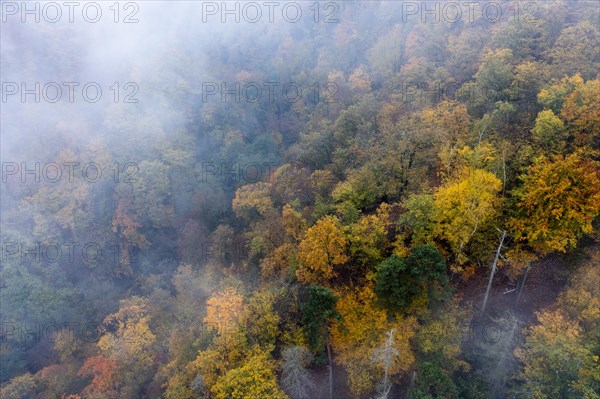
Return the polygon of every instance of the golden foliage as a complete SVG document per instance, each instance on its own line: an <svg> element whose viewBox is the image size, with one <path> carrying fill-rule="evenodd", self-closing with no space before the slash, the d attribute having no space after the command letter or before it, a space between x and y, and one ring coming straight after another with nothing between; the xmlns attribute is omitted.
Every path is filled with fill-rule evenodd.
<svg viewBox="0 0 600 399"><path fill-rule="evenodd" d="M249 221L253 220L259 215L265 217L273 208L272 202L270 197L271 187L271 183L263 182L258 182L240 187L236 191L235 197L232 202L232 207L237 216L249 222Z"/></svg>
<svg viewBox="0 0 600 399"><path fill-rule="evenodd" d="M302 217L300 213L296 211L287 203L283 208L282 213L283 223L286 234L294 240L299 241L303 238L306 228L306 221Z"/></svg>
<svg viewBox="0 0 600 399"><path fill-rule="evenodd" d="M342 317L341 321L335 320L330 328L331 336L331 343L336 354L336 362L344 366L349 374L349 382L351 390L356 396L372 391L376 383L382 378L384 370L381 365L373 361L374 354L384 343L387 331L396 328L394 346L398 353L393 357L389 374L396 375L409 370L415 359L410 347L409 340L414 336L417 325L416 319L412 317L404 319L398 316L395 322L389 322L386 311L378 307L375 302L376 298L371 286L354 289L345 289L338 293L340 298L336 305L336 309Z"/></svg>
<svg viewBox="0 0 600 399"><path fill-rule="evenodd" d="M215 293L206 301L206 309L207 313L203 320L209 329L216 330L220 336L229 334L238 330L244 324L243 301L243 297L234 288L227 288L223 290Z"/></svg>
<svg viewBox="0 0 600 399"><path fill-rule="evenodd" d="M600 372L598 350L598 343L600 339L600 268L598 268L600 257L597 247L592 247L588 253L589 257L586 263L579 267L566 290L560 295L556 307L537 313L538 324L528 328L524 346L515 350L515 355L525 364L520 377L523 382L522 389L532 397L538 399L550 397L595 399L598 385L600 381Z"/></svg>
<svg viewBox="0 0 600 399"><path fill-rule="evenodd" d="M449 243L451 249L458 257L459 263L464 263L463 248L476 232L479 226L495 216L498 212L500 201L497 195L501 189L502 183L494 174L478 169L467 167L455 178L449 180L440 187L434 195L434 204L437 209L436 218L436 226L434 230L434 234Z"/></svg>
<svg viewBox="0 0 600 399"><path fill-rule="evenodd" d="M261 398L280 399L286 399L289 397L278 387L275 372L275 366L265 353L258 352L247 359L243 365L237 368L230 370L224 375L218 378L216 383L212 386L211 391L216 399L257 399Z"/></svg>
<svg viewBox="0 0 600 399"><path fill-rule="evenodd" d="M137 367L149 367L155 358L151 347L156 340L156 336L151 330L149 324L149 317L147 313L147 306L144 299L140 297L133 297L129 299L121 301L121 305L119 311L106 317L104 321L104 333L99 340L97 344L101 351L108 357L124 364L131 364L135 363Z"/></svg>
<svg viewBox="0 0 600 399"><path fill-rule="evenodd" d="M358 221L350 226L347 233L347 237L349 242L349 250L353 261L362 265L372 265L383 260L383 253L389 245L387 237L389 227L391 223L389 218L391 206L383 202L377 210L376 214L362 216Z"/></svg>
<svg viewBox="0 0 600 399"><path fill-rule="evenodd" d="M593 145L594 136L599 134L600 130L600 80L595 80L591 80L576 88L573 92L566 96L561 112L564 119L575 126L575 136L577 144L582 145Z"/></svg>
<svg viewBox="0 0 600 399"><path fill-rule="evenodd" d="M295 273L299 281L306 283L314 283L325 284L337 275L333 268L350 260L346 254L347 240L340 222L336 217L327 216L315 222L315 225L308 229L305 239L300 243L298 255L299 266Z"/></svg>
<svg viewBox="0 0 600 399"><path fill-rule="evenodd" d="M592 222L600 211L600 179L598 175L598 162L584 159L581 153L577 152L566 156L557 156L550 160L540 156L522 177L523 186L514 191L518 200L518 215L510 220L508 224L517 240L527 242L529 246L542 255L555 251L565 252L570 248L574 248L582 234L592 233Z"/></svg>

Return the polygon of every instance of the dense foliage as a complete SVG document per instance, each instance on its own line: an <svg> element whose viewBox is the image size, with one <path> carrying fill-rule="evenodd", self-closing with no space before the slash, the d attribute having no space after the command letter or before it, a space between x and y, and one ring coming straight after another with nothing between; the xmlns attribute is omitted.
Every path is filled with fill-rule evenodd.
<svg viewBox="0 0 600 399"><path fill-rule="evenodd" d="M96 110L52 108L42 119L28 118L29 106L14 108L3 120L3 143L2 160L19 163L34 159L44 163L97 162L106 178L94 183L82 178L38 182L3 172L0 361L2 398L149 398L188 399L329 398L402 397L410 389L413 398L536 398L600 398L600 315L598 231L600 208L600 12L596 1L533 2L516 17L516 2L500 2L505 16L493 21L479 14L453 22L404 15L402 2L344 2L337 23L323 24L304 18L298 23L242 23L228 29L199 29L180 21L149 58L129 66L128 74L147 90L138 104L113 103ZM11 41L40 45L3 49L2 82L12 80L17 72L35 74L42 66L69 79L78 77L85 61L75 52L88 37L76 34L76 26L54 31L24 25L6 32ZM235 101L235 95L206 97L206 82L253 84L260 82L297 83L306 94L293 102L278 90L272 99ZM524 279L536 268L561 291L557 299L539 296L522 301L540 280ZM473 343L472 331L481 321L498 323L501 339ZM478 311L494 259L499 263L488 309L481 319ZM522 343L505 337L508 332L525 334ZM44 140L16 140L42 133ZM499 235L505 230L508 238L498 249ZM561 267L544 270L545 262ZM56 244L63 250L56 261Z"/></svg>

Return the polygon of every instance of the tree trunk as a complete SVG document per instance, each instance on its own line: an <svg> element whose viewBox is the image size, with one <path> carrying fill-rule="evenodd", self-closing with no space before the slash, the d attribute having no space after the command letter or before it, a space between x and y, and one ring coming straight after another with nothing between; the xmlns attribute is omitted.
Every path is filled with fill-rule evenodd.
<svg viewBox="0 0 600 399"><path fill-rule="evenodd" d="M329 399L333 399L333 381L332 364L331 353L330 348L329 341L327 338L326 343L326 345L328 357L328 361L329 365L328 364L329 374Z"/></svg>
<svg viewBox="0 0 600 399"><path fill-rule="evenodd" d="M520 299L525 283L527 277L530 270L531 264L530 262L527 267L522 281L519 290L515 305L518 305Z"/></svg>
<svg viewBox="0 0 600 399"><path fill-rule="evenodd" d="M407 392L406 399L410 399L411 398L411 394L414 387L416 378L417 376L417 372L415 371L413 371L409 385Z"/></svg>
<svg viewBox="0 0 600 399"><path fill-rule="evenodd" d="M505 151L503 148L503 179L502 194L503 198L505 194L506 178L506 164L505 155Z"/></svg>
<svg viewBox="0 0 600 399"><path fill-rule="evenodd" d="M389 393L391 389L391 383L388 387L389 375L389 371L393 353L398 354L393 345L394 341L394 334L397 330L394 328L388 332L388 337L385 344L383 351L383 359L385 367L385 371L383 385L382 394L380 398L387 399Z"/></svg>
<svg viewBox="0 0 600 399"><path fill-rule="evenodd" d="M506 236L506 232L507 231L503 230L499 245L494 259L488 283L481 310L482 316L485 312L486 307L494 276L496 271L498 259L499 259L501 250L502 248L503 242Z"/></svg>

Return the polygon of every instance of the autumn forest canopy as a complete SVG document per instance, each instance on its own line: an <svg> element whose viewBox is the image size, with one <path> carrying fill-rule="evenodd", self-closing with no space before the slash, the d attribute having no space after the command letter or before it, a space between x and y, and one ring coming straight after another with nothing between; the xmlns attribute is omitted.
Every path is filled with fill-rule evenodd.
<svg viewBox="0 0 600 399"><path fill-rule="evenodd" d="M0 397L10 399L368 399L600 399L600 4L596 1L491 1L469 2L354 1L342 2L83 2L71 10L61 2L2 2L1 66L0 317Z"/></svg>

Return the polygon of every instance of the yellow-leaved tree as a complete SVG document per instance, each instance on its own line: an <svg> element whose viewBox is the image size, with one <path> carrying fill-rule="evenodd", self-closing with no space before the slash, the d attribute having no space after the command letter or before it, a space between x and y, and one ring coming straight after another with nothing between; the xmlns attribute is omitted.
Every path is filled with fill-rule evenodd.
<svg viewBox="0 0 600 399"><path fill-rule="evenodd" d="M348 230L349 251L354 265L355 264L363 269L374 266L383 259L383 254L389 245L387 236L389 227L391 223L389 218L391 207L387 203L382 203L377 210L376 214L362 216L357 222L352 224Z"/></svg>
<svg viewBox="0 0 600 399"><path fill-rule="evenodd" d="M340 265L348 261L349 258L346 253L347 242L342 225L338 218L331 216L325 216L317 221L314 225L307 230L306 237L299 245L298 259L299 263L296 273L298 280L304 283L312 283L326 285L329 280L337 276L337 274L334 270L334 266Z"/></svg>
<svg viewBox="0 0 600 399"><path fill-rule="evenodd" d="M276 378L274 362L269 359L267 354L262 352L258 352L247 358L241 366L230 370L225 374L217 379L216 384L212 387L211 391L215 399L257 399L261 398L278 399L287 399L288 397L278 386Z"/></svg>
<svg viewBox="0 0 600 399"><path fill-rule="evenodd" d="M493 174L484 170L470 167L465 167L450 178L440 187L434 195L434 205L436 210L434 234L449 244L451 250L457 257L458 265L464 264L467 259L463 252L465 246L477 231L480 226L498 214L500 202L498 195L503 183ZM462 267L454 267L454 271L462 271Z"/></svg>
<svg viewBox="0 0 600 399"><path fill-rule="evenodd" d="M535 399L550 398L561 398L570 399L581 398L590 399L598 397L597 392L600 385L600 374L598 349L600 340L600 298L597 291L600 286L600 270L598 266L600 259L600 254L596 245L587 252L591 255L587 263L579 267L566 290L560 296L555 306L536 314L539 323L525 330L527 334L523 347L515 349L515 354L525 364L518 376L522 383L518 389L527 396Z"/></svg>
<svg viewBox="0 0 600 399"><path fill-rule="evenodd" d="M334 320L331 328L331 341L336 357L336 362L344 366L348 373L349 383L352 393L358 396L373 391L377 383L384 381L385 375L392 377L409 370L415 360L409 341L415 334L417 323L415 318L411 317L405 319L396 315L396 322L389 322L387 312L376 304L376 297L372 287L368 285L357 289L345 289L337 293L340 298L335 307L341 316L341 320ZM388 348L389 356L381 356L382 348ZM392 339L386 340L390 336L389 331L393 331ZM387 357L389 361L382 361L382 359Z"/></svg>
<svg viewBox="0 0 600 399"><path fill-rule="evenodd" d="M270 197L271 189L271 184L266 182L258 182L256 183L248 184L241 187L236 190L235 198L232 201L232 207L237 216L249 223L267 215L273 212L273 208L272 201Z"/></svg>
<svg viewBox="0 0 600 399"><path fill-rule="evenodd" d="M304 236L306 229L306 222L299 211L294 210L290 204L287 204L283 207L281 215L283 228L285 235L283 243L268 253L261 261L261 277L265 280L274 278L283 279L288 279L292 277L295 268L298 243Z"/></svg>
<svg viewBox="0 0 600 399"><path fill-rule="evenodd" d="M276 342L280 334L279 324L280 318L274 308L277 297L277 293L270 290L257 290L249 299L247 304L244 309L246 324L246 334L251 344L260 346L266 351L270 351L275 348Z"/></svg>
<svg viewBox="0 0 600 399"><path fill-rule="evenodd" d="M191 399L201 395L208 396L218 379L224 375L230 370L240 366L248 352L248 342L244 332L245 324L244 297L234 288L228 287L214 293L206 302L206 315L203 319L206 331L216 333L211 347L198 353L197 357L193 361L186 365L184 372L176 374L170 378L166 385L165 398L170 399Z"/></svg>
<svg viewBox="0 0 600 399"><path fill-rule="evenodd" d="M563 118L573 125L573 130L576 144L581 145L593 145L598 146L598 133L600 130L600 79L596 79L588 81L577 87L573 92L566 96L561 112Z"/></svg>
<svg viewBox="0 0 600 399"><path fill-rule="evenodd" d="M206 305L207 313L203 321L209 329L214 329L221 335L238 330L243 323L244 314L243 311L243 299L242 295L232 288L225 289L214 294L207 300Z"/></svg>
<svg viewBox="0 0 600 399"><path fill-rule="evenodd" d="M539 156L522 177L523 185L515 190L514 194L518 201L516 215L508 221L515 240L527 243L535 252L542 256L553 251L565 252L576 245L578 240L583 234L592 232L592 222L600 213L600 183L598 162L587 159L580 151L566 156L557 156L551 159Z"/></svg>

